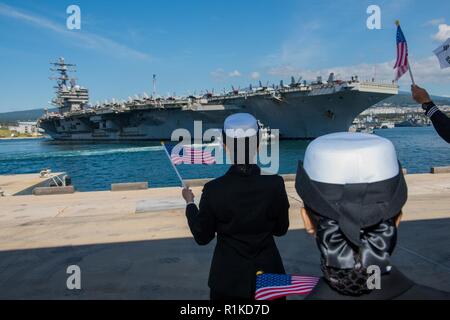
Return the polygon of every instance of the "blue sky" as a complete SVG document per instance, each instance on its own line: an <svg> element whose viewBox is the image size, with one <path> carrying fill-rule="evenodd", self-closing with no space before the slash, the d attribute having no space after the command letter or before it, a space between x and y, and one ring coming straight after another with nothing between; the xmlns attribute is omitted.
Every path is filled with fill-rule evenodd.
<svg viewBox="0 0 450 320"><path fill-rule="evenodd" d="M220 0L112 1L100 0L78 1L0 1L0 112L45 107L53 95L48 62L61 56L78 65L79 84L90 88L92 102L114 98L125 99L130 95L152 92L152 74L158 74L158 93L162 95L174 92L179 95L213 88L217 91L228 90L232 85L244 87L259 80L278 82L281 78L288 82L291 75L312 79L320 74L326 77L331 70L344 79L356 73L362 78L371 78L375 73L379 80L392 80L395 55L395 19L399 17L409 43L412 67L418 82L435 94L450 96L450 70L439 70L437 59L431 53L445 37L450 37L450 0L427 0L368 1L354 0L325 1L263 0L256 1ZM80 5L82 22L81 30L66 30L66 8L72 4ZM381 6L382 30L367 30L367 7L372 4ZM403 89L408 89L409 81L406 75L400 83Z"/></svg>

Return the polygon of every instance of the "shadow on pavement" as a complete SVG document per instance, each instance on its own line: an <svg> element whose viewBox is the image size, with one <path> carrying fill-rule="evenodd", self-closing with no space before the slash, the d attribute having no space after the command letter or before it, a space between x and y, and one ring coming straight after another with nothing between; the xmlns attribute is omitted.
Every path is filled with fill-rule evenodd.
<svg viewBox="0 0 450 320"><path fill-rule="evenodd" d="M210 263L215 242L206 247L198 247L191 238L165 240L154 240L136 242L8 251L0 252L0 299L208 299L209 293L207 282ZM408 222L402 222L399 233L399 243L393 257L394 264L404 273L416 282L450 292L450 219ZM290 231L284 238L276 239L288 273L307 275L320 275L319 256L314 240L303 230ZM78 265L81 269L81 279L82 291L69 291L66 287L67 274L66 270L69 265Z"/></svg>

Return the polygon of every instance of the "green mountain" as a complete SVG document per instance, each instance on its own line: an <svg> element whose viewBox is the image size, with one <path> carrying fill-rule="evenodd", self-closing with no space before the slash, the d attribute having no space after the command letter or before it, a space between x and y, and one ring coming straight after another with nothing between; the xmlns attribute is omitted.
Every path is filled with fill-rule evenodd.
<svg viewBox="0 0 450 320"><path fill-rule="evenodd" d="M0 123L13 123L19 121L35 121L44 114L44 109L33 109L31 110L17 111L2 113L0 113ZM48 110L51 111L56 111L54 110Z"/></svg>
<svg viewBox="0 0 450 320"><path fill-rule="evenodd" d="M417 101L416 103L412 98L411 93L407 92L398 92L400 93L396 96L391 97L386 99L376 105L380 105L386 103L387 103L399 106L406 106L417 105ZM450 105L450 98L438 96L431 96L432 100L438 105Z"/></svg>

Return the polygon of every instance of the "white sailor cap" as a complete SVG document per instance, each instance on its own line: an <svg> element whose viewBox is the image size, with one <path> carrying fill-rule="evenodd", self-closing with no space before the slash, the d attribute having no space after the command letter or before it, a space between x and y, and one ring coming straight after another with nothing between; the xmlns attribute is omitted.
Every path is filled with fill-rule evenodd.
<svg viewBox="0 0 450 320"><path fill-rule="evenodd" d="M226 136L232 138L248 138L257 135L259 127L258 128L258 123L256 119L253 115L246 113L238 113L227 117L224 123L224 131Z"/></svg>
<svg viewBox="0 0 450 320"><path fill-rule="evenodd" d="M399 174L399 165L395 149L392 143L387 139L374 135L368 134L343 132L323 136L313 141L306 150L303 167L311 180L318 182L333 184L347 184L370 183L384 181L393 178Z"/></svg>
<svg viewBox="0 0 450 320"><path fill-rule="evenodd" d="M355 246L361 246L360 230L395 217L399 214L407 200L407 186L393 145L389 140L373 135L347 132L327 135L317 139L308 146L303 163L299 163L296 180L296 189L306 206L318 214L338 222L341 231Z"/></svg>

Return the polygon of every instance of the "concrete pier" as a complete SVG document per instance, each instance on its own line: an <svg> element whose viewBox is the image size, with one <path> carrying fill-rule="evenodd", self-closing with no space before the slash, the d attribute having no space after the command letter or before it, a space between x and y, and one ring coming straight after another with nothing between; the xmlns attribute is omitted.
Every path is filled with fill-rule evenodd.
<svg viewBox="0 0 450 320"><path fill-rule="evenodd" d="M55 179L62 179L66 173L57 173L51 173L42 177L38 174L32 174L10 175L0 175L0 188L4 193L5 196L22 195L31 195L34 189L40 187L46 187Z"/></svg>
<svg viewBox="0 0 450 320"><path fill-rule="evenodd" d="M431 168L431 173L436 174L450 173L450 166L445 166L447 167L435 167Z"/></svg>
<svg viewBox="0 0 450 320"><path fill-rule="evenodd" d="M215 242L205 247L198 247L193 240L186 223L180 187L130 191L73 193L65 195L6 197L0 197L0 298L5 299L174 299L207 299L209 292L207 285L209 267ZM395 264L408 276L417 282L450 291L450 173L434 174L408 175L409 199L404 211L404 219L399 232L399 243L393 258ZM287 272L305 275L320 275L318 251L312 238L305 233L299 214L302 203L295 191L293 179L287 177L286 185L291 205L290 213L291 227L287 235L277 241ZM66 288L66 268L71 265L79 265L82 273L82 291L71 291ZM201 183L194 184L193 190L199 199L201 192Z"/></svg>
<svg viewBox="0 0 450 320"><path fill-rule="evenodd" d="M112 184L111 187L111 191L115 192L120 191L127 191L144 190L148 189L148 182L140 182L138 183L124 183Z"/></svg>

